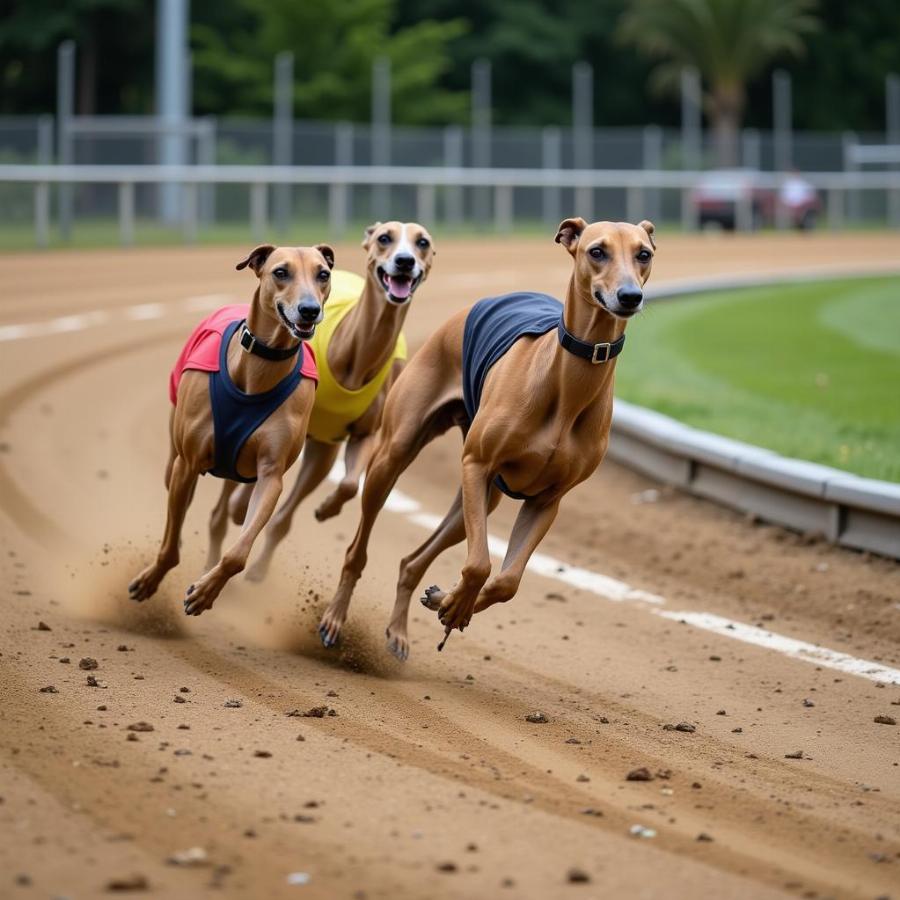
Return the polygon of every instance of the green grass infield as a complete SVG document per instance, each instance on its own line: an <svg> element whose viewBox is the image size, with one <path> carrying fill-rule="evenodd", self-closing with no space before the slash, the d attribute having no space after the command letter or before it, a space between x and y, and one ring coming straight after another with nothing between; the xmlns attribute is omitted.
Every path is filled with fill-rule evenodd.
<svg viewBox="0 0 900 900"><path fill-rule="evenodd" d="M736 290L650 303L645 313L629 325L629 341L617 367L616 392L621 398L660 411L686 424L770 449L787 456L817 462L868 477L900 482L900 278L872 277Z"/></svg>

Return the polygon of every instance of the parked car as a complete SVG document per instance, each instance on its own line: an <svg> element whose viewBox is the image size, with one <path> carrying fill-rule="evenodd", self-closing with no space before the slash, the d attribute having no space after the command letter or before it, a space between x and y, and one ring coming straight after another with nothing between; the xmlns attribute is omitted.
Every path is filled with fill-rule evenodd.
<svg viewBox="0 0 900 900"><path fill-rule="evenodd" d="M706 172L692 192L692 203L700 226L717 225L728 230L734 230L738 224L740 206L745 203L751 229L775 225L777 208L781 204L792 227L804 230L813 228L821 211L821 201L815 188L798 173L787 173L778 189L763 185L760 172L753 169L722 169Z"/></svg>

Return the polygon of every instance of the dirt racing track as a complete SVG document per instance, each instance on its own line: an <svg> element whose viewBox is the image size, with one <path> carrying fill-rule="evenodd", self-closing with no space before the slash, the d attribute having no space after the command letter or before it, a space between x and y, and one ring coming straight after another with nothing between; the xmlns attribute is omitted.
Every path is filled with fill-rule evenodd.
<svg viewBox="0 0 900 900"><path fill-rule="evenodd" d="M211 884L227 897L836 897L900 897L900 727L876 722L900 719L900 565L750 522L704 501L674 493L611 463L571 494L517 598L477 619L437 654L440 626L424 608L412 616L412 656L405 666L391 659L382 642L400 557L419 543L455 493L460 439L452 434L426 449L379 521L340 649L323 651L313 632L356 524L356 503L325 525L312 519L317 497L303 506L270 578L260 587L237 580L208 615L188 621L180 610L183 591L203 565L206 521L217 485L203 478L187 521L181 565L147 605L129 604L124 586L155 551L163 522L168 371L184 337L203 311L250 294L253 278L233 269L244 247L59 253L4 258L1 319L0 506L4 590L0 645L0 897L101 896L116 886L165 897L200 897ZM434 273L416 297L406 330L414 347L448 314L479 297L520 287L562 293L569 260L551 238L440 242ZM777 270L869 271L900 256L897 237L862 234L850 236L661 239L653 281ZM451 585L463 559L459 548L439 559L427 581ZM490 522L499 548L509 532L516 506L505 500ZM352 241L338 248L338 265L358 269L363 252ZM828 648L818 660L802 644Z"/></svg>

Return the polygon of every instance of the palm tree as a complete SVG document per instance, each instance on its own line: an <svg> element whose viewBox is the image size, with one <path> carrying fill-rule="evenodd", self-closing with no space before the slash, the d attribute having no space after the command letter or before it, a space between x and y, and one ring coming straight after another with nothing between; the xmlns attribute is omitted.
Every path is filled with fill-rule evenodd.
<svg viewBox="0 0 900 900"><path fill-rule="evenodd" d="M657 88L672 89L678 84L681 70L686 66L695 66L706 84L705 106L713 127L718 165L729 166L737 164L738 135L744 109L746 85L776 57L785 54L800 56L804 50L804 37L818 28L818 19L812 14L818 0L630 0L619 22L619 37L645 53L663 60L653 73L653 83Z"/></svg>

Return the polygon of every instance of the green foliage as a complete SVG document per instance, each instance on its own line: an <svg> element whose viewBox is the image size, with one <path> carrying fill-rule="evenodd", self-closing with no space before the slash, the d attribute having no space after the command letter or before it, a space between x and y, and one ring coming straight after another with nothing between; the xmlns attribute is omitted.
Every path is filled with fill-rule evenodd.
<svg viewBox="0 0 900 900"><path fill-rule="evenodd" d="M900 305L896 301L900 280L885 278L871 278L750 289L656 304L629 328L629 347L617 369L617 393L624 398L654 408L689 424L790 455L874 477L900 481L900 393Z"/></svg>
<svg viewBox="0 0 900 900"><path fill-rule="evenodd" d="M651 57L664 60L656 69L654 80L661 87L676 87L681 67L688 65L696 67L704 78L714 85L723 84L741 86L764 70L776 58L786 55L801 56L805 47L804 38L818 28L818 22L811 12L816 6L816 0L633 0L621 18L618 29L620 37Z"/></svg>
<svg viewBox="0 0 900 900"><path fill-rule="evenodd" d="M219 7L210 5L205 19L198 19L192 29L196 72L195 103L202 112L265 115L271 112L273 87L273 57L285 49L295 53L295 111L299 116L317 119L365 120L370 116L372 64L376 57L384 56L391 60L393 119L400 124L456 122L465 116L468 104L466 93L441 87L437 83L450 64L446 45L464 32L464 23L457 18L446 22L424 20L390 31L394 0L347 0L333 4L315 4L293 0L239 0L241 28L221 28Z"/></svg>

